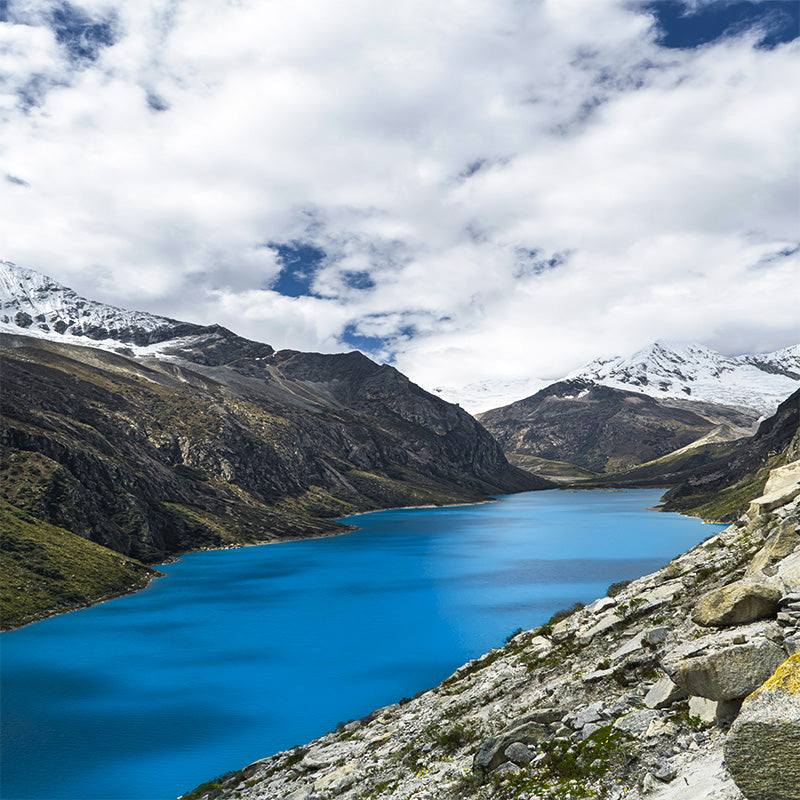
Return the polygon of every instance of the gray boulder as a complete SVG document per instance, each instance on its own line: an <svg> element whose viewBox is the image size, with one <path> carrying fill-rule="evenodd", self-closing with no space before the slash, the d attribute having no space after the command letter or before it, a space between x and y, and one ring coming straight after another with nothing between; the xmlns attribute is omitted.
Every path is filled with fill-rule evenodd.
<svg viewBox="0 0 800 800"><path fill-rule="evenodd" d="M602 719L601 713L604 704L600 701L590 705L585 708L565 716L562 721L574 730L579 730L589 723L596 723Z"/></svg>
<svg viewBox="0 0 800 800"><path fill-rule="evenodd" d="M518 765L523 766L529 763L532 759L532 754L529 748L524 744L520 742L514 742L506 748L504 753L506 760Z"/></svg>
<svg viewBox="0 0 800 800"><path fill-rule="evenodd" d="M653 720L659 717L658 711L646 709L648 710L634 711L616 720L613 724L613 728L634 737L639 737L647 730Z"/></svg>
<svg viewBox="0 0 800 800"><path fill-rule="evenodd" d="M498 776L515 775L520 772L520 767L514 763L509 761L501 764L495 769L494 774Z"/></svg>
<svg viewBox="0 0 800 800"><path fill-rule="evenodd" d="M716 721L717 702L703 697L689 697L689 716L700 719L702 723L710 724Z"/></svg>
<svg viewBox="0 0 800 800"><path fill-rule="evenodd" d="M696 604L692 616L693 621L699 625L720 627L724 626L744 624L760 619L776 617L782 592L776 587L767 583L747 581L737 581L702 595Z"/></svg>
<svg viewBox="0 0 800 800"><path fill-rule="evenodd" d="M724 752L728 768L736 783L749 800L800 800L800 655L793 655L780 666L766 683L746 698L739 714L725 739Z"/></svg>
<svg viewBox="0 0 800 800"><path fill-rule="evenodd" d="M797 517L791 516L782 521L778 529L767 537L764 545L752 559L745 573L745 578L756 577L775 573L775 569L769 569L774 563L781 560L793 552L800 544L800 531Z"/></svg>
<svg viewBox="0 0 800 800"><path fill-rule="evenodd" d="M666 639L671 629L663 626L650 629L643 634L641 638L641 644L648 646L655 647Z"/></svg>
<svg viewBox="0 0 800 800"><path fill-rule="evenodd" d="M662 676L650 689L644 699L644 703L647 708L654 709L666 708L672 704L687 697L686 691L677 685L667 676Z"/></svg>
<svg viewBox="0 0 800 800"><path fill-rule="evenodd" d="M676 658L666 657L662 662L662 666L672 680L689 694L708 698L712 700L730 700L744 697L763 683L785 659L785 650L767 639L756 639L743 645L734 645L704 652L694 657Z"/></svg>
<svg viewBox="0 0 800 800"><path fill-rule="evenodd" d="M477 751L473 759L473 772L486 773L494 770L507 760L505 751L513 743L537 745L549 737L549 729L540 723L531 721L523 722L518 721L508 726L495 736L486 740Z"/></svg>

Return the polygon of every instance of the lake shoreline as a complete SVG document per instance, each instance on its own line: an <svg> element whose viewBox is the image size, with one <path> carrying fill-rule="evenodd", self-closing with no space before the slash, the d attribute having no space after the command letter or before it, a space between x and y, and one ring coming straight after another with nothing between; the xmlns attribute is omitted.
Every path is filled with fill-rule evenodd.
<svg viewBox="0 0 800 800"><path fill-rule="evenodd" d="M149 576L143 585L114 592L69 609L44 613L40 617L0 631L0 637L4 634L13 632L47 620L91 608L118 599L145 591L151 587L154 581L167 576L158 567L177 562L184 556L196 553L239 549L339 537L359 530L358 526L338 521L365 514L372 514L385 511L419 509L462 507L500 502L494 498L470 503L469 502L437 505L433 504L380 508L356 512L332 520L343 526L344 530L256 542L248 542L226 545L202 547L176 553L161 561L145 565L157 573Z"/></svg>

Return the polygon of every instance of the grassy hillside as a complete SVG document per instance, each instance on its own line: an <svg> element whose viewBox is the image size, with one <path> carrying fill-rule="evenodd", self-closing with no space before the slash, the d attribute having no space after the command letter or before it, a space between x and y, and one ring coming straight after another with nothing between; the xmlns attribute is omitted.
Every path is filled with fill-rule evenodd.
<svg viewBox="0 0 800 800"><path fill-rule="evenodd" d="M115 552L64 529L39 520L6 502L0 502L0 552L2 556L2 569L0 573L0 625L2 630L7 630L53 614L72 610L141 588L161 573L131 558Z"/></svg>

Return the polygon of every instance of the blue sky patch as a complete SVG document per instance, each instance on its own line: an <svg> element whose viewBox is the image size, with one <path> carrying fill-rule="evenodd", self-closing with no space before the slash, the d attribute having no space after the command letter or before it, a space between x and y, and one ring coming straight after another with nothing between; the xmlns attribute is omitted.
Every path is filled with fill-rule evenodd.
<svg viewBox="0 0 800 800"><path fill-rule="evenodd" d="M795 0L764 0L760 2L747 2L723 0L702 4L694 8L679 0L656 0L645 5L644 9L655 16L660 33L659 43L666 48L690 49L728 37L740 35L753 29L761 29L762 33L758 46L765 49L770 49L782 43L794 40L800 36L800 4Z"/></svg>
<svg viewBox="0 0 800 800"><path fill-rule="evenodd" d="M375 283L368 271L346 271L342 273L342 279L347 287L359 290L367 290L375 287Z"/></svg>
<svg viewBox="0 0 800 800"><path fill-rule="evenodd" d="M80 63L96 61L102 49L114 44L116 40L116 19L114 15L110 15L105 19L94 20L82 9L67 2L63 2L51 11L50 25L55 35L57 42L65 48L71 61Z"/></svg>
<svg viewBox="0 0 800 800"><path fill-rule="evenodd" d="M271 288L283 295L293 297L305 296L313 294L310 288L316 273L326 256L325 251L313 245L295 240L284 244L271 242L266 245L276 252L282 268L276 281L272 284Z"/></svg>
<svg viewBox="0 0 800 800"><path fill-rule="evenodd" d="M340 340L347 346L367 354L376 352L383 346L384 341L381 337L364 335L358 332L357 326L351 323L346 326L341 335Z"/></svg>

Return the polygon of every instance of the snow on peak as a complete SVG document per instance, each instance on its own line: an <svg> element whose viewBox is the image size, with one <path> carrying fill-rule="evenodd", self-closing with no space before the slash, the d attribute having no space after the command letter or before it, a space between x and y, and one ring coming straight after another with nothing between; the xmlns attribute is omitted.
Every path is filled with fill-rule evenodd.
<svg viewBox="0 0 800 800"><path fill-rule="evenodd" d="M192 326L142 312L129 311L82 298L71 289L36 271L19 267L10 262L0 261L0 330L46 338L79 342L89 338L94 346L147 346L187 333Z"/></svg>
<svg viewBox="0 0 800 800"><path fill-rule="evenodd" d="M764 415L773 414L779 403L800 387L800 344L771 353L755 355L725 356L703 345L658 341L628 356L595 360L568 375L566 379L581 379L620 389L639 392L657 398L677 398L750 408Z"/></svg>

